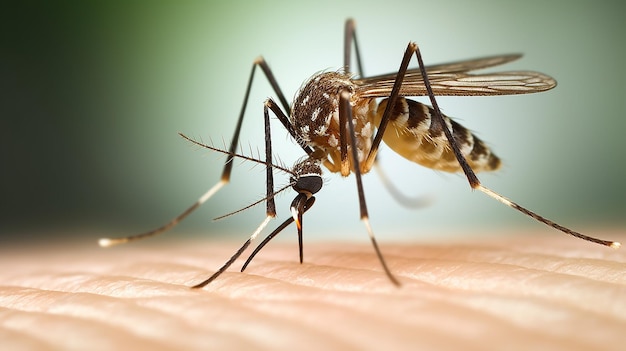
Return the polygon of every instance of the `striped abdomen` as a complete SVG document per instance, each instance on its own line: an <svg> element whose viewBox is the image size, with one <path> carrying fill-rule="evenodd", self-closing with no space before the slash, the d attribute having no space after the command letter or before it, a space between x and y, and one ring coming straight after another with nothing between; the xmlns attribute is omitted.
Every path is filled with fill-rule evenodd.
<svg viewBox="0 0 626 351"><path fill-rule="evenodd" d="M443 126L430 117L435 113L429 106L407 99L399 98L393 111L388 125L382 140L392 149L406 159L432 169L449 172L461 172L462 170L454 154L444 133ZM501 162L482 141L461 125L444 115L445 122L450 129L462 152L472 169L476 172L497 170ZM379 104L375 118L375 125L379 125L385 108L387 104L387 98Z"/></svg>

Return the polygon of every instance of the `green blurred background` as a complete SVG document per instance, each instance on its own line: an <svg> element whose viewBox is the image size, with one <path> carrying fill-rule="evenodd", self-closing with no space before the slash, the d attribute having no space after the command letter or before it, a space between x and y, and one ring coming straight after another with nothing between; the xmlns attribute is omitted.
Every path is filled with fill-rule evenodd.
<svg viewBox="0 0 626 351"><path fill-rule="evenodd" d="M221 2L179 1L64 1L5 4L2 17L1 98L0 227L3 245L26 239L46 243L64 233L69 238L127 235L160 225L190 205L219 178L223 157L193 148L175 134L179 131L219 144L230 140L253 58L264 55L288 98L312 73L341 67L343 26L346 17L355 17L366 74L388 73L396 69L409 39L419 43L427 64L503 53L522 52L526 57L501 69L533 69L553 75L560 84L551 92L526 96L440 98L442 109L484 139L505 162L501 172L481 175L484 184L548 217L578 229L625 228L626 174L623 133L626 129L625 8L622 1L409 1L237 1ZM411 196L430 195L437 201L430 207L418 210L402 208L389 196L374 173L364 177L372 224L380 240L405 239L426 240L444 235L474 233L484 230L514 233L523 228L544 229L532 221L481 194L471 192L463 176L436 173L395 156L389 149L381 150L381 163L398 187ZM262 197L265 190L263 167L237 163L232 183L175 230L179 236L224 234L243 240L263 218L263 205L224 221L212 222L211 218L234 210ZM354 179L326 173L326 184L305 221L307 239L337 237L367 240L359 220ZM262 101L274 93L260 74L254 85L241 141L246 149L263 150ZM303 154L278 125L274 124L275 151L288 166ZM293 193L279 197L279 217L286 218ZM278 174L277 184L284 184L288 177Z"/></svg>

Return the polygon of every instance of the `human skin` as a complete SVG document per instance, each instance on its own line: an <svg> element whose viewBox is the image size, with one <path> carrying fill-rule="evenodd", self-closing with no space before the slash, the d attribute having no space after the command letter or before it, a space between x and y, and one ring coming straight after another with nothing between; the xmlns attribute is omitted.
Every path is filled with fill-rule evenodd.
<svg viewBox="0 0 626 351"><path fill-rule="evenodd" d="M201 290L188 288L208 277L230 257L241 243L211 240L153 240L106 249L98 248L94 241L68 246L4 248L0 257L0 341L3 350L109 350L113 349L192 350L296 349L301 350L393 350L503 350L621 350L626 342L626 252L599 246L546 231L536 235L469 236L465 239L429 242L379 242L389 266L402 285L396 288L385 276L371 246L362 242L305 242L304 264L298 264L297 244L288 241L272 242L264 248L243 274L238 271L244 260L238 260L227 272ZM626 237L610 230L601 236L623 242Z"/></svg>

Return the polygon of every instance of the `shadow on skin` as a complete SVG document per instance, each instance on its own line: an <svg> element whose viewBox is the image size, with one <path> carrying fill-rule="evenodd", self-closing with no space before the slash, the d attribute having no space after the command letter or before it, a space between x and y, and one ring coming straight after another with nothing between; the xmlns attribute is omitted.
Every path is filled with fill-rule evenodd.
<svg viewBox="0 0 626 351"><path fill-rule="evenodd" d="M95 243L71 248L43 248L1 253L0 262L0 336L4 349L61 349L65 350L132 349L166 350L171 349L282 349L465 350L504 349L619 350L626 342L626 250L614 250L542 231L540 236L527 235L504 239L479 237L473 241L438 243L380 243L387 262L403 285L397 289L386 278L372 249L367 243L305 243L305 264L299 265L296 243L271 242L255 259L244 274L237 272L244 259L238 260L229 271L200 291L187 288L210 276L238 248L239 242L190 241L126 245L110 249L98 249ZM612 233L603 233L604 237L626 241Z"/></svg>

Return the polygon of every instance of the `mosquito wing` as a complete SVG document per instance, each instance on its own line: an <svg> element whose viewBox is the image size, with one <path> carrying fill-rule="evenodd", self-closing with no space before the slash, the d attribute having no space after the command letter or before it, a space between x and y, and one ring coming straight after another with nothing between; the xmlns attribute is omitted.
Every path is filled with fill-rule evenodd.
<svg viewBox="0 0 626 351"><path fill-rule="evenodd" d="M468 73L471 71L503 64L518 59L521 54L510 54L435 65L426 66L428 77L435 95L474 96L524 94L548 90L556 86L556 81L551 77L541 73L532 71L514 71L478 74ZM383 75L354 80L357 86L357 94L364 98L385 97L389 96L396 78L396 73ZM400 91L400 96L422 96L427 94L419 68L407 70Z"/></svg>

